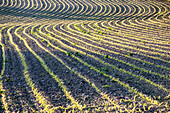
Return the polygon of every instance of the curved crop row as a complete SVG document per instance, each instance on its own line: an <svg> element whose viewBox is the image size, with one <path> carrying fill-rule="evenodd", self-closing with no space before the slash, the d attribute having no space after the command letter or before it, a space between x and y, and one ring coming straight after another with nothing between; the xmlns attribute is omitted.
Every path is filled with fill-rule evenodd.
<svg viewBox="0 0 170 113"><path fill-rule="evenodd" d="M4 112L162 112L168 112L168 101L170 94L169 86L170 80L170 27L169 29L170 21L170 4L168 1L146 0L1 0L0 3L0 90L0 110Z"/></svg>

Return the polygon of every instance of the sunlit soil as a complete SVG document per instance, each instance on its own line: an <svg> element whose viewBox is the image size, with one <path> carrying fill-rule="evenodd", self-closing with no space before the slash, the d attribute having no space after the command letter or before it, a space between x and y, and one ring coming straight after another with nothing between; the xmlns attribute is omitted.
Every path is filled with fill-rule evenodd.
<svg viewBox="0 0 170 113"><path fill-rule="evenodd" d="M163 1L154 0L150 1L146 0L1 0L0 3L0 90L0 112L47 112L51 113L56 112L83 112L121 112L125 113L132 112L168 112L170 95L169 93L170 85L170 17L169 13L170 9L170 2L165 0Z"/></svg>

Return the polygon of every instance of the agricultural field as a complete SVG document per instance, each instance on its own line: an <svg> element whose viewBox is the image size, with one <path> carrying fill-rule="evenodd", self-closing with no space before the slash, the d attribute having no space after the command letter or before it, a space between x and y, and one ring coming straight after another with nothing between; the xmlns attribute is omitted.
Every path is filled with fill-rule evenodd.
<svg viewBox="0 0 170 113"><path fill-rule="evenodd" d="M36 112L47 113L85 113L108 112L112 113L116 112L120 113L159 112L165 113L169 111L170 100L170 1L166 0L0 0L0 113L22 113L28 112L32 113Z"/></svg>

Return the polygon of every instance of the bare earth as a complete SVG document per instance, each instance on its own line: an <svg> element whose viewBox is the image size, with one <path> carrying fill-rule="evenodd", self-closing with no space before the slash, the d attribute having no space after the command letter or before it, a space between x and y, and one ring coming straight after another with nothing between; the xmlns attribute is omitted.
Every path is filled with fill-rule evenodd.
<svg viewBox="0 0 170 113"><path fill-rule="evenodd" d="M78 112L82 113L89 112L121 112L125 113L132 112L161 112L165 113L169 111L170 87L170 2L166 0L111 0L0 0L0 113L9 112L39 112L48 113Z"/></svg>

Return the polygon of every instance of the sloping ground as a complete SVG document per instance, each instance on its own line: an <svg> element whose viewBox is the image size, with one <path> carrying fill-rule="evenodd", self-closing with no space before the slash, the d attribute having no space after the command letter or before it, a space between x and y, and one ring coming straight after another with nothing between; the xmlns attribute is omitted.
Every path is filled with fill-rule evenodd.
<svg viewBox="0 0 170 113"><path fill-rule="evenodd" d="M156 1L134 0L0 0L0 69L1 75L0 84L1 112L92 112L155 112L157 111L168 112L169 103L170 73L170 2L166 1L162 2Z"/></svg>

